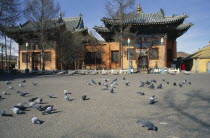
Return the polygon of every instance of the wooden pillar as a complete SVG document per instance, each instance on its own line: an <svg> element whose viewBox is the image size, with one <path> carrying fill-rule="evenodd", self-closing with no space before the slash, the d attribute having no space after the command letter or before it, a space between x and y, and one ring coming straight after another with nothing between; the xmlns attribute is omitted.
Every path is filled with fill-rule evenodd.
<svg viewBox="0 0 210 138"><path fill-rule="evenodd" d="M164 56L165 60L164 58L164 65L165 63L164 67L167 67L167 52L168 44L168 40L167 36L164 36L164 49L165 55Z"/></svg>

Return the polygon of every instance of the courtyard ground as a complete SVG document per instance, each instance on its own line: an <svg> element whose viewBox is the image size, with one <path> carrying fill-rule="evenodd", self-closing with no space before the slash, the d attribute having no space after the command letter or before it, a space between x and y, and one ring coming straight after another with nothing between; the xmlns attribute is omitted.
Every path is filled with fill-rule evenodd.
<svg viewBox="0 0 210 138"><path fill-rule="evenodd" d="M48 137L52 138L82 137L86 138L93 137L105 137L109 138L116 137L129 138L133 137L150 138L188 138L186 137L195 138L200 137L205 138L209 138L210 134L210 74L193 74L189 75L179 74L175 75L145 74L100 75L47 75L43 76L33 75L16 75L0 74L0 94L4 98L0 100L0 110L4 110L8 113L14 116L0 116L0 138L10 138L14 137L18 138L41 137L46 138ZM32 108L28 109L25 114L17 115L12 113L10 108L21 102L26 102L28 107L28 100L33 97L39 97L43 98L43 105L54 105L54 113L47 115L43 115L38 111ZM114 94L110 93L109 90L102 90L103 87L98 85L86 85L93 79L97 82L104 82L104 78L111 79L118 78ZM142 88L139 87L140 80L144 81L152 79L156 79L155 87L161 82L164 88L151 90L146 87ZM157 132L149 130L136 123L139 120L149 120L155 124L158 128ZM185 79L192 82L192 85L187 84L182 87L172 85L173 82L181 82ZM31 117L37 117L45 122L41 125L31 124ZM63 99L64 93L64 89L69 90L72 94L68 96L74 100L70 102ZM15 92L17 89L30 93L27 97L21 97ZM156 102L153 106L149 104L149 96L156 95ZM6 80L12 81L11 87L13 86L15 90L11 90L7 87L11 86L6 84ZM81 95L86 95L91 99L86 101L81 100ZM22 84L26 87L19 88L19 83L26 78L26 83ZM46 94L53 94L58 98L48 98ZM124 77L130 82L130 86L125 86L125 82ZM146 94L143 96L137 94L139 90ZM3 95L2 91L7 91L10 95ZM167 84L161 80L165 79L171 83ZM37 86L33 86L31 82L38 82Z"/></svg>

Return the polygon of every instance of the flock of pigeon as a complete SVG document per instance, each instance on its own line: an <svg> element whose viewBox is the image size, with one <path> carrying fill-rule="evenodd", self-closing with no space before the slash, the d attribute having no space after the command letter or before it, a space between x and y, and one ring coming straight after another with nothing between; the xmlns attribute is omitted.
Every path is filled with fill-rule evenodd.
<svg viewBox="0 0 210 138"><path fill-rule="evenodd" d="M24 114L26 110L27 111L28 108L32 108L36 110L41 112L43 114L41 115L51 114L54 109L53 110L53 105L40 105L43 104L43 99L39 97L33 97L28 100L29 104L29 107L26 107L27 102L21 103L19 103L11 108L12 112L15 114ZM26 96L30 94L27 92L22 92L19 90L15 90L13 86L11 81L6 81L6 85L8 85L10 90L14 90L16 93L23 97L28 97ZM33 117L31 120L33 124L41 124L45 121L42 121L36 117ZM68 94L72 94L71 93L67 91L69 90L64 90L64 99L68 101L72 101L73 100L68 97ZM7 114L5 110L0 110L0 116L14 116L11 114ZM26 87L22 84L26 83L26 80L23 80L19 85L19 87ZM89 100L86 95L83 95L82 98L82 100ZM57 98L52 94L51 94L46 95L50 98ZM3 91L2 94L5 95L10 95L7 91ZM32 85L35 86L38 84L33 82L32 81ZM4 99L6 99L1 96L3 95L0 95L0 100Z"/></svg>
<svg viewBox="0 0 210 138"><path fill-rule="evenodd" d="M27 109L28 108L32 108L41 112L43 114L41 115L51 114L54 109L53 110L53 105L39 105L43 103L43 99L39 97L33 97L28 100L29 102L29 107L26 107L26 102L22 103L19 103L13 107L11 109L14 114L23 114ZM104 79L103 82L97 82L94 80L92 79L89 83L88 81L88 85L95 85L102 86L102 90L110 90L110 93L114 94L114 89L117 88L118 83L117 82L118 79L116 78L112 80L106 79ZM162 79L162 83L159 83L156 88L155 84L158 82L154 79L151 80L144 81L140 81L139 87L143 88L154 89L163 89L163 83L167 85L170 85L170 82L169 82L164 79ZM141 120L143 121L138 120L137 123L142 125L142 127L146 127L148 130L152 130L156 131L159 129L153 123L147 120ZM6 81L6 85L8 85L8 88L12 90L16 91L16 93L23 97L25 97L30 93L24 92L19 91L21 90L15 90L12 86L12 82L10 81ZM188 82L186 79L182 82L177 84L176 82L172 82L173 86L176 86L182 88L184 84L185 85L187 84L191 85L191 82ZM69 90L64 90L64 100L68 101L72 101L74 99L70 99L68 95L73 94L68 91ZM33 124L41 124L45 121L42 121L36 117L33 117L31 120ZM154 94L153 96L149 97L149 104L154 104L156 103L155 96ZM7 114L5 110L0 110L0 115L3 116L7 116L11 114ZM123 79L124 83L126 87L129 86L130 86L130 82L124 78ZM83 101L88 100L91 98L87 98L87 95L83 95L82 98ZM22 84L26 83L26 80L23 80L19 85L19 87L24 87L24 85ZM46 95L50 98L57 98L52 94L51 94ZM138 92L136 93L143 96L146 94L143 92ZM7 91L2 91L3 95L8 95ZM38 84L33 82L32 81L32 85L35 86ZM0 99L2 99L2 97L0 94Z"/></svg>
<svg viewBox="0 0 210 138"><path fill-rule="evenodd" d="M96 85L103 86L102 90L110 90L110 94L111 92L113 95L114 91L114 88L116 88L118 84L117 82L117 78L111 80L109 85L108 81L109 83L109 79L104 79L104 81L103 83L99 81L98 83L94 80L92 78L92 81L88 82L88 85ZM158 131L158 127L157 127L151 122L147 120L141 120L143 121L138 120L137 123L142 125L142 127L146 127L149 131L150 130ZM145 81L140 81L140 83L139 87L144 88L142 87L146 87L150 89L155 89L155 84L158 82L154 79L150 80L148 80L144 82ZM183 85L189 84L190 86L191 84L190 80L189 83L186 79L180 83L177 84L175 81L173 84L173 86L178 86L182 89ZM154 104L156 103L155 96L154 94L153 96L149 97L149 104ZM123 79L125 86L130 86L130 82L124 78ZM162 82L161 84L160 82L156 88L158 89L162 89L164 88ZM166 79L162 79L163 83L167 84L168 86L170 83L171 82L164 80ZM137 94L144 95L146 94L143 92L137 92ZM110 89L109 88L110 86Z"/></svg>

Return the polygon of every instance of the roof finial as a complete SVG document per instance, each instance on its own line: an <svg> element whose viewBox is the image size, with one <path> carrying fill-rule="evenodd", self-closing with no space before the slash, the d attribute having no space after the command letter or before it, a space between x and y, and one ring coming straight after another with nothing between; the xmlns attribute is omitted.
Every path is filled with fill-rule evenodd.
<svg viewBox="0 0 210 138"><path fill-rule="evenodd" d="M140 5L140 3L139 3L137 8L137 12L140 13L142 13L142 9Z"/></svg>

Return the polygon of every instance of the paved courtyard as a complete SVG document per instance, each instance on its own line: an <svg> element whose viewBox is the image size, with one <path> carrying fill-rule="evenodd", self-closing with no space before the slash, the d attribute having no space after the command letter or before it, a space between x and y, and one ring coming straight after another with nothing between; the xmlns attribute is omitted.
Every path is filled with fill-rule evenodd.
<svg viewBox="0 0 210 138"><path fill-rule="evenodd" d="M86 138L93 137L105 137L109 138L116 137L123 137L127 138L132 137L151 138L149 137L162 138L196 138L200 137L205 138L209 138L210 134L210 74L193 74L189 75L179 74L177 75L143 74L102 75L47 75L43 76L33 75L28 76L22 75L4 75L0 74L0 94L3 98L0 101L0 110L4 110L8 113L14 116L0 116L0 138L17 137L15 138L31 137L56 138L61 137L65 138L70 137L82 137ZM28 100L33 97L39 97L43 99L43 105L54 105L54 110L52 114L44 115L33 108L28 108L25 114L17 115L12 112L10 108L18 103L27 102L26 106L29 107ZM113 94L108 90L102 90L103 86L95 85L86 85L93 79L98 82L104 83L104 78L109 79L109 85L111 80L117 78L117 84ZM148 130L135 122L139 120L149 120L158 127L158 131ZM139 88L140 81L146 81L152 79L156 79L155 88L154 90L145 87ZM185 83L181 89L179 86L173 86L173 82L180 83L185 79L192 82L192 85ZM40 125L31 123L31 117L37 117L45 122ZM68 101L64 100L64 88L72 93L69 97L73 101ZM18 89L23 92L29 92L29 96L23 97L20 96L14 91ZM157 103L149 105L149 96L155 95ZM81 95L87 95L90 99L86 101L81 100ZM23 83L24 87L21 88L17 85L26 78L26 83ZM163 85L164 89L155 89L161 82ZM46 94L54 94L55 98L49 98ZM6 80L12 81L12 85L6 85ZM144 96L137 94L138 90L144 92ZM130 82L130 86L124 86L127 80ZM2 91L7 91L9 95L3 95ZM13 86L15 90L10 90L8 86ZM171 84L167 84L161 80L164 79ZM32 82L36 82L37 86L32 85Z"/></svg>

